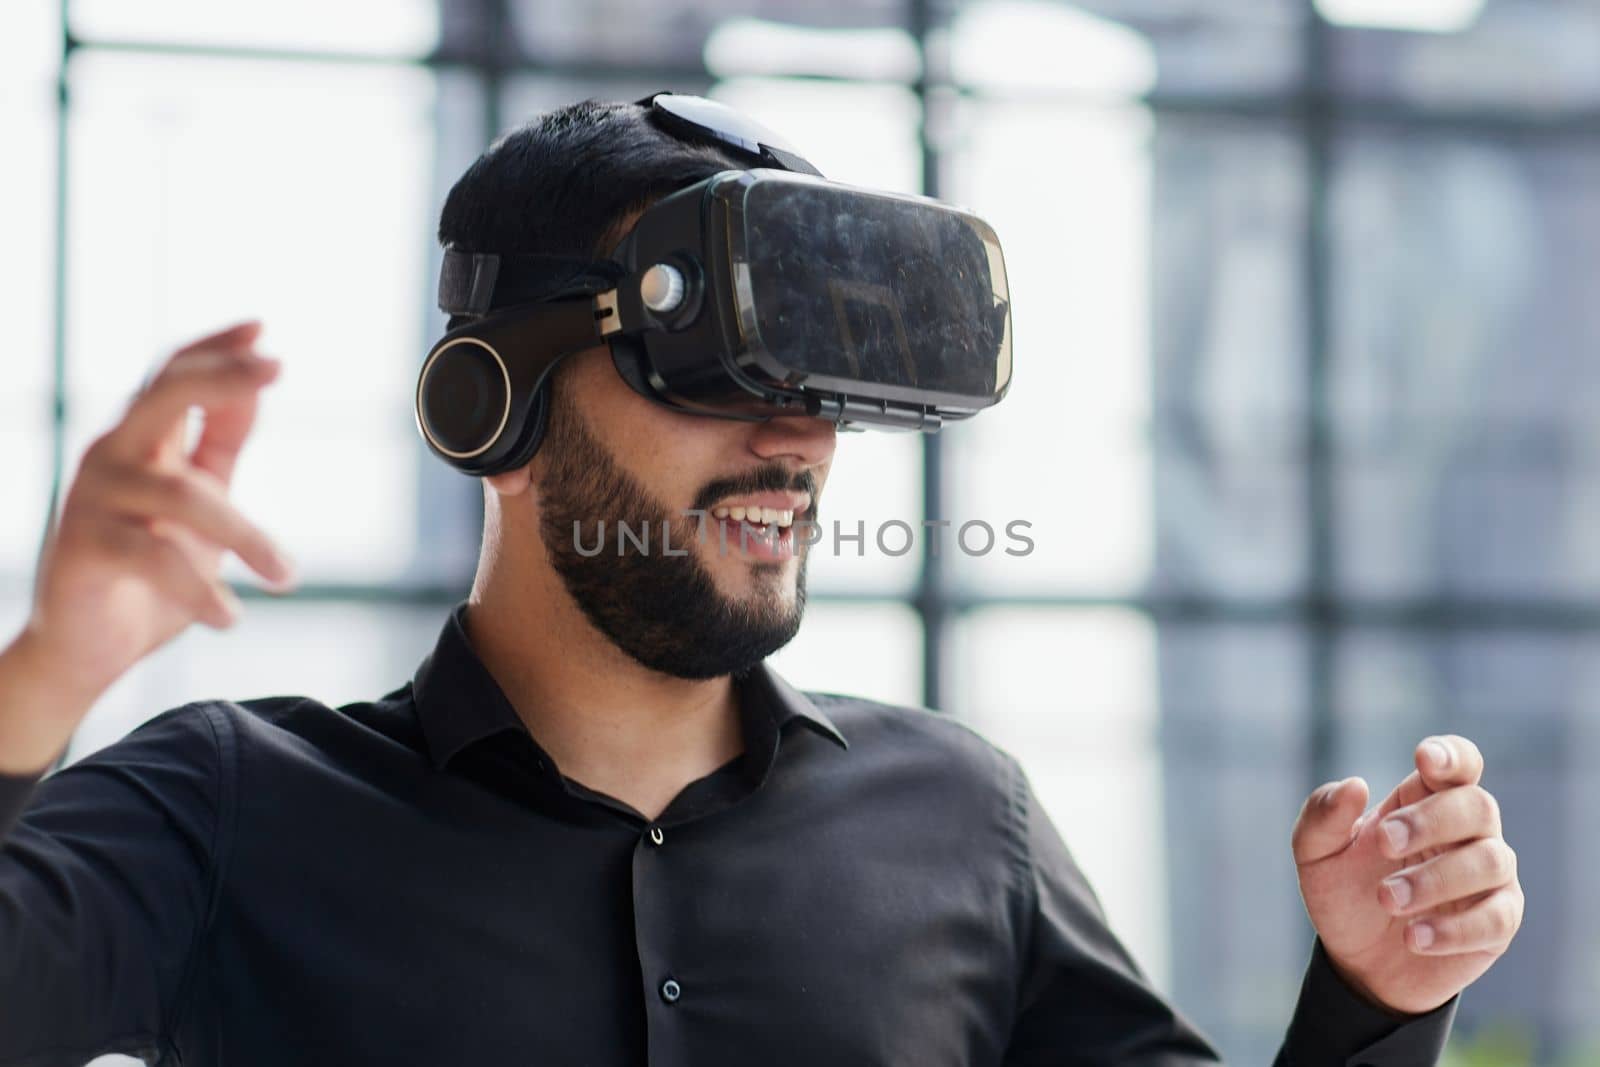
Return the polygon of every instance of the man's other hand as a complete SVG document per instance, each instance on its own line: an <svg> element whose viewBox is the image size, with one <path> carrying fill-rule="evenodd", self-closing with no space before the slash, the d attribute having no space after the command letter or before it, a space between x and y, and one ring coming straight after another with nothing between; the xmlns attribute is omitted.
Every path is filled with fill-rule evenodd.
<svg viewBox="0 0 1600 1067"><path fill-rule="evenodd" d="M1398 1013L1417 1014L1439 1007L1484 973L1507 948L1523 918L1524 896L1517 874L1516 854L1503 838L1498 803L1480 784L1484 761L1476 745L1461 736L1447 735L1424 739L1414 751L1415 768L1377 808L1367 812L1368 786L1362 778L1351 778L1321 786L1306 801L1293 828L1292 845L1304 905L1332 964L1346 982L1371 1001Z"/></svg>

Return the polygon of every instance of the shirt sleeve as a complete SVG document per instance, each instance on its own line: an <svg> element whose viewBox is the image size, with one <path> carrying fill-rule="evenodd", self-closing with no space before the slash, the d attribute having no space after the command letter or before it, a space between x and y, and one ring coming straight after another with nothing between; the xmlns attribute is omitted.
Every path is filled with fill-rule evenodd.
<svg viewBox="0 0 1600 1067"><path fill-rule="evenodd" d="M120 1053L156 1062L172 1052L170 1038L193 976L193 964L213 901L218 833L224 818L218 725L203 705L191 704L162 713L119 741L42 779L0 775L0 1004L0 1066L79 1065L101 1054Z"/></svg>
<svg viewBox="0 0 1600 1067"><path fill-rule="evenodd" d="M1020 814L1023 963L1018 1008L1004 1062L1007 1067L1187 1067L1224 1062L1201 1031L1158 992L1108 926L1101 904L1018 766L1014 793ZM1455 1000L1423 1016L1404 1016L1386 1012L1361 998L1333 971L1319 941L1315 945L1288 1032L1273 1067L1431 1067L1438 1062L1454 1016Z"/></svg>
<svg viewBox="0 0 1600 1067"><path fill-rule="evenodd" d="M1276 1063L1277 1067L1429 1067L1441 1059L1460 999L1458 995L1429 1013L1409 1015L1383 1010L1356 994L1333 969L1319 939L1315 941L1296 1009Z"/></svg>

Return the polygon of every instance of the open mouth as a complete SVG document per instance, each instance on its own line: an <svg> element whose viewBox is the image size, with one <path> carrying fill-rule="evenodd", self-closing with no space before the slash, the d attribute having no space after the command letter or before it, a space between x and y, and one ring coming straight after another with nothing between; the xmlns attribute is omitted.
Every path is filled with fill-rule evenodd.
<svg viewBox="0 0 1600 1067"><path fill-rule="evenodd" d="M809 505L796 509L742 506L721 506L711 509L711 516L717 523L716 549L720 555L739 553L749 557L781 561L793 558L796 553L794 522L805 517L809 509Z"/></svg>

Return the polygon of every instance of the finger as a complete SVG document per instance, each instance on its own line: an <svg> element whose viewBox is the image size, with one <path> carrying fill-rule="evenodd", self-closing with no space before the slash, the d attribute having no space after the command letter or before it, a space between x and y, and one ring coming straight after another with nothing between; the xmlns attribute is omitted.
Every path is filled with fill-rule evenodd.
<svg viewBox="0 0 1600 1067"><path fill-rule="evenodd" d="M1381 819L1401 808L1415 804L1431 794L1420 773L1413 771L1394 788L1377 809L1375 818Z"/></svg>
<svg viewBox="0 0 1600 1067"><path fill-rule="evenodd" d="M1496 837L1477 840L1460 846L1385 879L1381 885L1381 901L1392 915L1419 914L1440 906L1500 888L1515 881L1517 869L1516 853L1502 838Z"/></svg>
<svg viewBox="0 0 1600 1067"><path fill-rule="evenodd" d="M1377 809L1376 817L1381 818L1399 809L1416 803L1428 796L1430 792L1419 773L1413 771L1394 788Z"/></svg>
<svg viewBox="0 0 1600 1067"><path fill-rule="evenodd" d="M202 433L189 460L193 465L212 474L227 488L231 483L238 456L253 427L259 406L260 395L257 390L244 393L235 403L220 405L206 412ZM278 362L271 361L275 368L268 380L276 380Z"/></svg>
<svg viewBox="0 0 1600 1067"><path fill-rule="evenodd" d="M1369 789L1363 779L1356 777L1326 784L1313 792L1304 804L1293 828L1291 846L1296 863L1300 865L1317 862L1341 851L1353 841L1355 822L1365 809Z"/></svg>
<svg viewBox="0 0 1600 1067"><path fill-rule="evenodd" d="M175 523L192 531L200 537L232 552L270 582L282 585L294 581L294 568L265 532L249 521L230 503L222 488L208 475L196 471L187 474L153 473L138 468L122 472L108 492L105 506L123 515Z"/></svg>
<svg viewBox="0 0 1600 1067"><path fill-rule="evenodd" d="M196 619L216 629L229 628L237 619L243 609L237 597L222 581L207 578L196 566L190 555L170 540L130 522L118 522L104 532L104 542L117 556L153 586Z"/></svg>
<svg viewBox="0 0 1600 1067"><path fill-rule="evenodd" d="M1405 940L1411 951L1426 955L1447 955L1470 952L1503 950L1519 929L1522 920L1525 900L1519 885L1514 884L1494 891L1464 910L1449 915L1431 915L1412 922L1406 927Z"/></svg>
<svg viewBox="0 0 1600 1067"><path fill-rule="evenodd" d="M175 359L190 352L210 348L245 348L254 343L261 333L262 323L258 320L245 320L189 343L177 350L171 358Z"/></svg>
<svg viewBox="0 0 1600 1067"><path fill-rule="evenodd" d="M277 362L221 349L195 350L173 361L132 401L119 424L106 437L106 449L123 462L138 463L157 453L168 437L183 427L189 408L199 406L209 414L249 398L253 399L259 389L277 376Z"/></svg>
<svg viewBox="0 0 1600 1067"><path fill-rule="evenodd" d="M234 325L186 344L170 354L162 364L151 371L141 383L138 392L142 393L149 388L152 382L176 362L192 353L203 350L215 350L241 355L249 352L260 334L262 324L257 320L248 320Z"/></svg>
<svg viewBox="0 0 1600 1067"><path fill-rule="evenodd" d="M1499 805L1491 793L1476 785L1465 785L1429 795L1416 803L1397 810L1381 819L1379 837L1383 852L1391 858L1401 858L1421 851L1485 837L1499 837L1502 832Z"/></svg>
<svg viewBox="0 0 1600 1067"><path fill-rule="evenodd" d="M1481 776L1483 765L1481 753L1471 741L1454 735L1436 735L1420 741L1413 754L1418 769L1407 776L1379 806L1377 815L1380 819L1400 808L1415 804L1427 796L1457 784L1475 784ZM1433 748L1436 743L1445 754L1445 762L1441 765Z"/></svg>
<svg viewBox="0 0 1600 1067"><path fill-rule="evenodd" d="M1438 791L1456 786L1477 784L1481 778L1484 766L1482 754L1476 745L1467 738L1456 735L1437 735L1425 739L1419 743L1414 753L1414 759L1418 772L1430 790Z"/></svg>

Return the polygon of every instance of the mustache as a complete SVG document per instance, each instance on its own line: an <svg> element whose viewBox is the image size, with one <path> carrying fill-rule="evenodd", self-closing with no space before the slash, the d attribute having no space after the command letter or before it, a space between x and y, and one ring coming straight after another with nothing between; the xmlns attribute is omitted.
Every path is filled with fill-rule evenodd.
<svg viewBox="0 0 1600 1067"><path fill-rule="evenodd" d="M696 496L693 508L703 510L708 509L718 501L730 496L769 492L804 492L813 500L811 511L816 512L818 494L815 473L809 470L792 473L781 466L772 465L759 468L740 476L716 480L704 486Z"/></svg>

